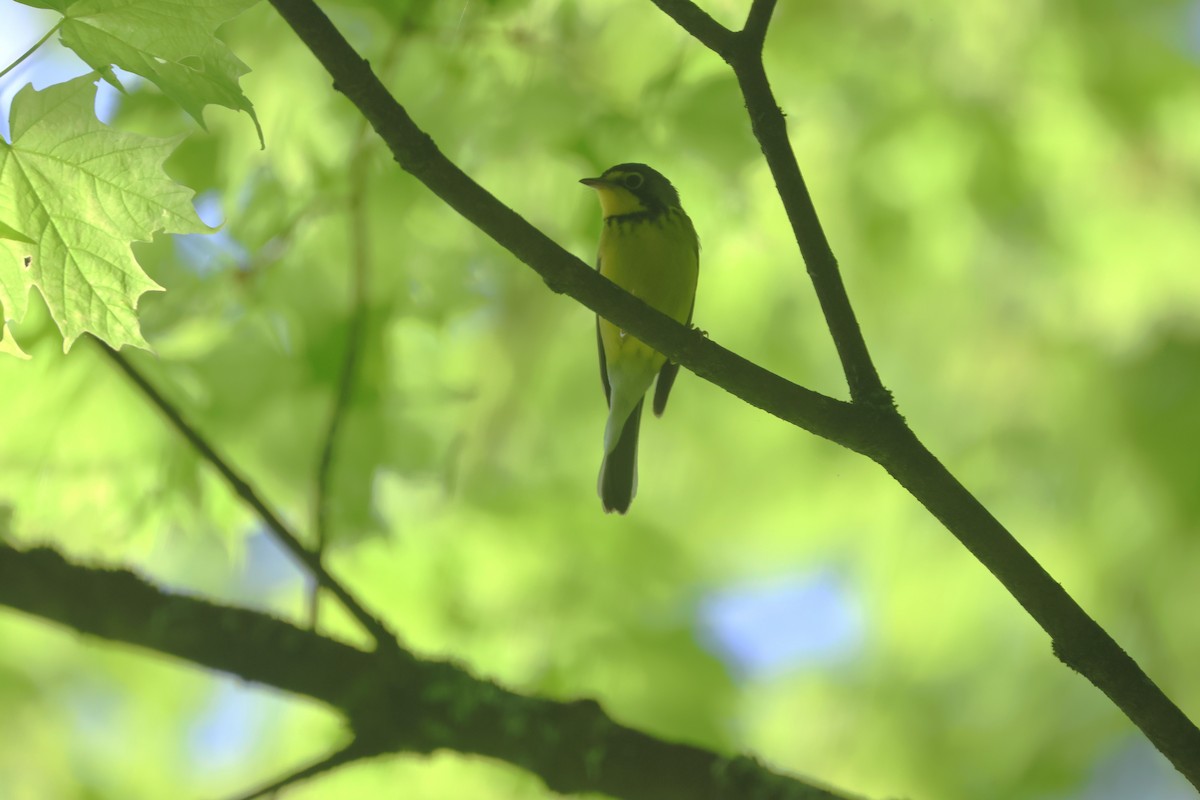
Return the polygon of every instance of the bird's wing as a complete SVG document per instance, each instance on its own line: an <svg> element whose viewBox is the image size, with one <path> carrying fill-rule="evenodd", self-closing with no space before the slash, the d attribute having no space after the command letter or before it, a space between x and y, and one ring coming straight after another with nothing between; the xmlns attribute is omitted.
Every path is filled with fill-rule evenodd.
<svg viewBox="0 0 1200 800"><path fill-rule="evenodd" d="M673 361L667 360L661 369L657 379L653 404L653 413L660 418L664 411L672 387L679 370L679 365ZM687 325L691 324L695 301L694 298L685 323ZM603 352L601 358L603 364Z"/></svg>
<svg viewBox="0 0 1200 800"><path fill-rule="evenodd" d="M600 319L597 315L596 320L596 330L599 358L600 373L606 399L611 406L611 388L607 370L606 358L600 330Z"/></svg>

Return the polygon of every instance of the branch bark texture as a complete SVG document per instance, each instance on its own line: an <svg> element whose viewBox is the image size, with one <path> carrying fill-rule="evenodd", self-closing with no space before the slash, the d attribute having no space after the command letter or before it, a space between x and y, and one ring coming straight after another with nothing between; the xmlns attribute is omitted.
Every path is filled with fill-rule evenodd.
<svg viewBox="0 0 1200 800"><path fill-rule="evenodd" d="M45 547L23 551L0 541L0 604L62 624L85 634L143 647L248 680L319 700L344 715L354 737L347 760L386 753L427 754L442 749L499 759L537 774L551 790L561 793L599 792L631 800L849 800L847 796L771 771L749 758L727 756L694 746L665 742L612 721L593 700L561 702L518 694L475 676L453 663L420 659L405 650L387 649L366 652L252 610L217 605L195 597L167 594L128 571L81 567Z"/></svg>

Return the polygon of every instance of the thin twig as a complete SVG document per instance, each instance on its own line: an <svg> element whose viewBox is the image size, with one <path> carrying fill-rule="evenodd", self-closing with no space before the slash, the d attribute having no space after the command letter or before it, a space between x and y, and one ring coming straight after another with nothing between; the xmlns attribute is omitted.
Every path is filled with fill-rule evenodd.
<svg viewBox="0 0 1200 800"><path fill-rule="evenodd" d="M352 397L366 328L368 275L370 266L369 235L365 203L368 176L366 166L370 151L361 145L361 136L360 145L351 161L349 201L346 212L349 218L350 274L350 306L348 312L348 325L334 402L331 408L323 436L316 469L313 508L314 556L322 562L330 540L329 515L330 484L341 428ZM310 624L315 628L318 622L320 586L314 584L310 597Z"/></svg>
<svg viewBox="0 0 1200 800"><path fill-rule="evenodd" d="M893 411L892 396L883 385L873 363L847 293L835 258L790 144L785 118L770 88L761 60L757 56L745 60L734 59L734 71L743 93L754 133L759 142L774 179L842 365L853 401L884 411Z"/></svg>
<svg viewBox="0 0 1200 800"><path fill-rule="evenodd" d="M332 771L355 761L379 754L360 747L359 740L355 739L347 746L329 755L266 785L237 796L230 800L255 800L268 795L273 796L288 786L308 780L323 773Z"/></svg>
<svg viewBox="0 0 1200 800"><path fill-rule="evenodd" d="M99 348L159 410L196 451L218 471L237 495L251 507L276 538L299 562L305 566L321 585L330 591L370 634L380 649L393 649L398 646L395 638L382 623L363 608L324 568L320 561L302 545L298 537L267 504L253 487L215 448L195 427L185 419L181 411L155 388L149 380L120 353L96 339Z"/></svg>

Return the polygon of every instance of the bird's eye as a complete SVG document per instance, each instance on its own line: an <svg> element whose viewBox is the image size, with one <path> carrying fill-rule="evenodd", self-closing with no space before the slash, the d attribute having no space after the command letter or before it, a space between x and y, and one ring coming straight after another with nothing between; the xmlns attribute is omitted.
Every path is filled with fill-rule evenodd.
<svg viewBox="0 0 1200 800"><path fill-rule="evenodd" d="M623 178L623 182L626 187L634 191L643 185L644 179L642 175L638 173L630 173Z"/></svg>

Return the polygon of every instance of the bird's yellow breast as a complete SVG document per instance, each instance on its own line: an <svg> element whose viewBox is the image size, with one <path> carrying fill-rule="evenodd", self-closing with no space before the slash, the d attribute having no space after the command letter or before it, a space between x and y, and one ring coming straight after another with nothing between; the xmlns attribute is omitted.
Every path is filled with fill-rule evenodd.
<svg viewBox="0 0 1200 800"><path fill-rule="evenodd" d="M670 210L652 217L636 214L628 218L614 217L606 219L600 242L599 265L601 274L650 305L681 322L687 321L693 305L698 275L698 245L691 223L682 211ZM653 360L659 367L665 359L643 343L602 319L600 329L606 357L610 363L617 359L642 357Z"/></svg>

